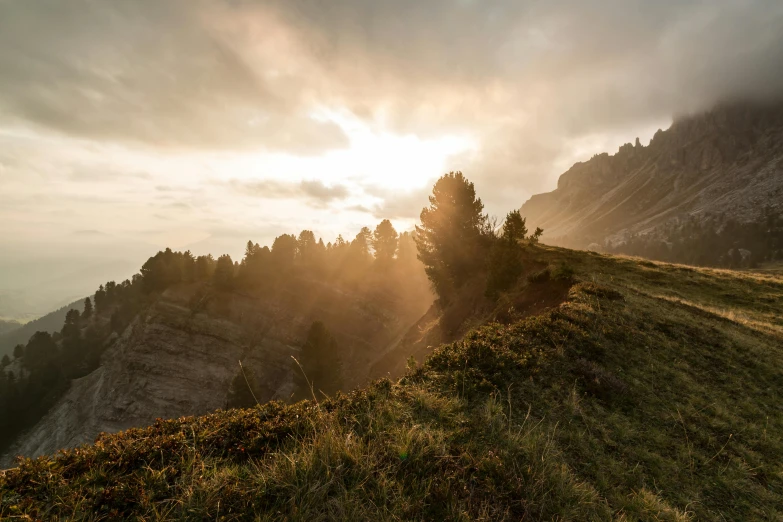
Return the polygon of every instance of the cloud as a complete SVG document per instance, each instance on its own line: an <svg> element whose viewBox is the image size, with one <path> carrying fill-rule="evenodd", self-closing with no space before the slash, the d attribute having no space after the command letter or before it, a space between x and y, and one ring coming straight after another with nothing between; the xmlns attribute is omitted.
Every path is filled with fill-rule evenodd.
<svg viewBox="0 0 783 522"><path fill-rule="evenodd" d="M331 201L337 199L345 199L350 193L347 187L338 184L329 186L318 180L305 180L300 183L299 187L304 194L319 201Z"/></svg>
<svg viewBox="0 0 783 522"><path fill-rule="evenodd" d="M100 237L109 236L106 233L98 230L90 229L85 229L81 230L75 230L72 234L76 236L91 237Z"/></svg>
<svg viewBox="0 0 783 522"><path fill-rule="evenodd" d="M372 207L370 211L375 218L382 219L405 219L418 218L423 208L428 205L428 198L432 191L432 186L424 187L416 190L399 192L389 192L373 186L364 186L365 192L373 196L381 198L381 202Z"/></svg>
<svg viewBox="0 0 783 522"><path fill-rule="evenodd" d="M320 206L324 206L332 201L346 199L350 194L350 190L345 185L337 184L328 185L319 180L304 180L297 182L286 182L273 179L267 179L255 181L242 181L234 179L228 183L237 191L244 194L267 199L291 199L304 198Z"/></svg>
<svg viewBox="0 0 783 522"><path fill-rule="evenodd" d="M145 172L122 170L113 165L78 165L71 169L68 178L73 181L78 182L92 183L99 182L112 182L120 178L144 180L149 180L153 178L149 173Z"/></svg>
<svg viewBox="0 0 783 522"><path fill-rule="evenodd" d="M783 93L783 4L778 0L670 0L538 1L502 0L334 0L329 2L266 0L148 0L107 2L42 0L0 3L0 116L5 125L21 125L95 140L173 149L242 149L313 155L350 145L342 128L322 116L322 109L347 110L379 130L428 138L463 133L475 137L477 151L450 159L446 170L464 170L494 213L517 205L529 194L551 188L553 169L590 135L623 136L630 142L638 128L666 121L674 114L699 110L728 97L772 97ZM322 204L347 197L346 187L254 181L239 188L268 197L303 197ZM392 214L418 213L405 194L389 196L376 212Z"/></svg>
<svg viewBox="0 0 783 522"><path fill-rule="evenodd" d="M272 86L263 71L250 66L241 51L232 46L232 39L209 21L208 3L199 0L163 2L151 1L99 3L82 0L43 0L39 2L0 2L0 113L6 121L32 125L75 136L169 148L262 149L284 151L304 155L347 146L347 139L338 125L311 118L296 85Z"/></svg>

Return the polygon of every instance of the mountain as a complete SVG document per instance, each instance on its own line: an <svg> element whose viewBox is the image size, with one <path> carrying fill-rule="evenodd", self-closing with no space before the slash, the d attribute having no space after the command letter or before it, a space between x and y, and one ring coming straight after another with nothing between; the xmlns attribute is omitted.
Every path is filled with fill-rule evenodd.
<svg viewBox="0 0 783 522"><path fill-rule="evenodd" d="M313 320L325 321L339 340L347 364L348 386L352 387L366 381L367 359L373 356L376 347L385 347L403 332L422 314L428 303L388 300L386 306L379 306L375 300L358 293L344 293L329 284L312 288L303 281L294 283L279 291L260 296L237 292L214 296L198 309L193 303L200 301L200 284L171 287L132 322L120 336L114 336L101 358L101 365L88 375L74 380L66 393L35 426L25 433L0 461L0 465L10 465L16 455L39 456L92 441L98 434L148 425L158 418L173 418L210 412L225 407L231 382L239 371L239 360L249 373L257 401L287 400L294 391L292 357L300 357L300 347Z"/></svg>
<svg viewBox="0 0 783 522"><path fill-rule="evenodd" d="M249 409L218 411L204 416L155 421L151 426L98 436L96 443L35 460L23 460L0 476L0 517L83 519L88 518L355 520L775 520L783 516L780 499L783 494L783 420L778 399L783 391L783 279L773 273L696 268L530 244L522 261L531 268L514 289L492 302L475 300L433 311L409 332L412 354L421 347L416 336L458 336L452 343L430 348L423 364L413 363L400 381L379 380L346 395L285 405L277 401ZM219 341L208 349L226 360L237 357L244 345L241 318L268 305L247 304L241 296L230 297L228 319L217 319L216 310L191 315L185 305L187 287L166 292L145 317L136 319L108 351L140 367L120 381L107 365L88 390L118 388L139 396L150 390L156 403L154 357L169 360L162 336L177 336L176 351L191 346L193 364L180 355L175 387L198 381L208 395L217 393L228 371L198 369L207 336ZM112 401L111 409L118 415L124 405ZM174 403L189 401L183 392Z"/></svg>
<svg viewBox="0 0 783 522"><path fill-rule="evenodd" d="M43 316L0 334L0 357L5 354L12 354L14 347L18 344L25 344L32 335L38 331L43 331L51 333L59 331L63 326L67 312L72 309L76 309L82 311L84 304L84 299L80 299L70 304L60 308Z"/></svg>
<svg viewBox="0 0 783 522"><path fill-rule="evenodd" d="M242 264L235 264L226 256L217 259L166 250L149 259L132 280L102 285L91 298L96 305L87 311L80 301L76 312L61 311L46 320L59 319L54 335L35 333L47 326L42 318L13 337L26 346L22 357L0 374L0 465L10 465L16 455L39 456L92 441L98 434L148 425L158 419L207 413L226 406L232 399L237 382L252 389L252 401L289 400L299 389L294 376L306 368L316 393L321 380L320 360L300 351L315 321L328 325L329 335L335 339L338 363L333 370L340 386L347 390L367 381L370 364L392 346L429 307L433 298L421 264L409 254L412 238L403 234L401 255L392 260L373 263L367 251L344 244L331 248L301 241L296 262L279 261L283 240L298 244L294 236L283 235L274 254L251 243Z"/></svg>
<svg viewBox="0 0 783 522"><path fill-rule="evenodd" d="M22 323L15 321L0 320L0 335L6 334L22 326Z"/></svg>
<svg viewBox="0 0 783 522"><path fill-rule="evenodd" d="M588 161L576 164L559 178L556 190L531 197L520 209L531 227L543 227L547 243L576 248L612 249L642 237L657 243L651 252L618 250L625 253L640 254L666 259L672 249L693 250L695 236L726 234L723 242L717 241L704 247L716 251L699 264L728 264L728 250L743 248L759 262L783 259L783 103L737 103L719 105L710 111L677 118L668 130L657 132L648 146L627 143L614 155L598 154ZM674 252L669 258L679 261L699 262ZM749 232L741 227L758 223L759 231ZM654 249L662 244L664 253ZM674 244L682 239L683 245Z"/></svg>

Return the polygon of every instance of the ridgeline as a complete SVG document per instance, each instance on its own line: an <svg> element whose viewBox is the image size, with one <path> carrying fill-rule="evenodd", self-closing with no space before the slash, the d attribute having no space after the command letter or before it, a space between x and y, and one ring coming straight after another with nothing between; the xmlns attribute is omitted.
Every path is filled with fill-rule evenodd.
<svg viewBox="0 0 783 522"><path fill-rule="evenodd" d="M783 415L780 402L783 385L783 279L776 273L703 269L530 244L524 247L523 264L537 267L494 301L497 308L467 317L462 323L485 323L453 343L440 346L421 364L412 363L400 381L382 379L351 393L289 405L273 402L253 408L220 411L204 416L159 421L149 427L100 436L94 444L27 461L0 475L0 518L109 520L119 518L251 520L776 520L783 517ZM540 295L567 286L562 303L530 314L530 295Z"/></svg>

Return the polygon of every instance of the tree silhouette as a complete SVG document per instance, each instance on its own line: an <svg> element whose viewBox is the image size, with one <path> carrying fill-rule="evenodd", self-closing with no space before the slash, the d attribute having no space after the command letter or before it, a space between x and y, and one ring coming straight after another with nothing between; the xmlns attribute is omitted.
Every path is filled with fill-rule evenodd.
<svg viewBox="0 0 783 522"><path fill-rule="evenodd" d="M90 318L93 312L93 308L91 300L88 296L84 302L84 309L82 315L83 318L86 319Z"/></svg>
<svg viewBox="0 0 783 522"><path fill-rule="evenodd" d="M384 219L376 228L372 237L372 246L375 252L376 260L382 263L388 263L393 259L396 253L398 244L398 235L392 224L388 219Z"/></svg>
<svg viewBox="0 0 783 522"><path fill-rule="evenodd" d="M525 239L527 232L526 219L522 217L518 209L508 213L503 225L502 234L503 239L509 242L519 242Z"/></svg>
<svg viewBox="0 0 783 522"><path fill-rule="evenodd" d="M521 243L525 238L527 231L525 220L521 216L518 210L508 213L503 225L501 237L496 240L492 247L490 254L486 293L489 296L493 296L499 291L508 289L517 281L523 269L522 260L522 250Z"/></svg>
<svg viewBox="0 0 783 522"><path fill-rule="evenodd" d="M452 288L460 287L482 261L481 248L481 239L488 218L483 214L483 203L476 196L474 184L468 181L461 172L451 172L438 179L433 188L433 193L429 198L430 205L421 211L421 226L416 226L416 242L418 250L418 256L425 266L425 270L435 290L442 299L447 298Z"/></svg>
<svg viewBox="0 0 783 522"><path fill-rule="evenodd" d="M295 399L300 400L311 396L310 385L318 398L318 392L329 395L339 390L342 384L341 375L341 365L336 341L322 321L316 321L311 325L307 339L304 344L299 359L299 366L294 366Z"/></svg>
<svg viewBox="0 0 783 522"><path fill-rule="evenodd" d="M225 290L232 288L234 277L234 265L229 255L223 255L218 258L213 276L213 281L218 288Z"/></svg>
<svg viewBox="0 0 783 522"><path fill-rule="evenodd" d="M255 377L250 368L244 367L240 362L238 371L230 385L226 403L226 408L250 408L257 404L257 396L251 387L255 381Z"/></svg>
<svg viewBox="0 0 783 522"><path fill-rule="evenodd" d="M277 273L282 273L290 270L294 263L296 258L298 247L298 240L294 235L284 234L274 239L271 251L271 258L274 269Z"/></svg>

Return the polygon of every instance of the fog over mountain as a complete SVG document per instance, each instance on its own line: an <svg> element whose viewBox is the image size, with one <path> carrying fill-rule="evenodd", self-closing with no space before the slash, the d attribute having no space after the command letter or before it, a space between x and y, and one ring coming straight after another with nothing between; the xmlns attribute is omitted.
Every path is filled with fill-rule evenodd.
<svg viewBox="0 0 783 522"><path fill-rule="evenodd" d="M282 231L310 228L325 239L389 217L399 230L410 229L434 180L445 171L459 168L472 178L491 213L501 215L536 193L554 189L558 176L576 162L610 150L638 135L644 144L675 115L701 110L730 97L770 98L783 90L783 4L775 0L698 2L692 1L519 2L510 0L360 1L124 1L107 3L53 0L22 2L0 2L0 227L3 315L20 316L94 290L96 272L105 269L120 277L140 261L162 246L235 254L247 238L266 243ZM35 305L17 289L29 292L42 273L65 281L62 291Z"/></svg>

